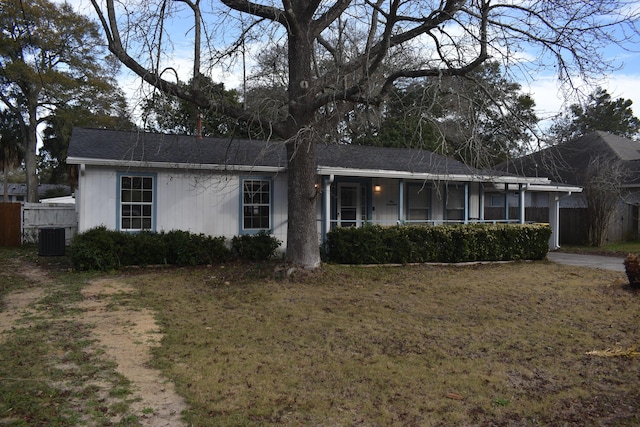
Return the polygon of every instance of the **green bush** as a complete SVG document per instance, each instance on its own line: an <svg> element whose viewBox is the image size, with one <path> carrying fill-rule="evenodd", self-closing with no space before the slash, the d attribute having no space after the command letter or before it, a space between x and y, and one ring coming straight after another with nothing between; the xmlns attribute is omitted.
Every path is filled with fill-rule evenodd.
<svg viewBox="0 0 640 427"><path fill-rule="evenodd" d="M70 248L70 259L74 268L78 270L110 270L118 268L120 263L118 258L117 247L113 237L113 232L108 230L103 226L86 231L86 232L75 236Z"/></svg>
<svg viewBox="0 0 640 427"><path fill-rule="evenodd" d="M78 270L112 270L131 265L138 265L142 266L163 264L184 265L200 265L226 261L230 256L230 251L226 246L224 237L210 237L202 234L198 235L183 231L173 231L166 233L158 233L145 231L137 233L131 233L108 230L101 226L75 236L70 249L70 257L73 267Z"/></svg>
<svg viewBox="0 0 640 427"><path fill-rule="evenodd" d="M234 236L231 243L232 249L239 258L246 261L264 261L274 257L278 248L280 247L281 242L277 239L264 231L261 231L256 234L249 234L238 236Z"/></svg>
<svg viewBox="0 0 640 427"><path fill-rule="evenodd" d="M164 237L167 248L167 263L181 266L188 265L201 265L227 261L230 256L230 251L226 246L224 237L212 237L201 234L193 234L185 231L177 230L169 231Z"/></svg>
<svg viewBox="0 0 640 427"><path fill-rule="evenodd" d="M328 260L339 263L352 264L403 263L426 262L444 262L495 261L528 259L533 260L544 259L548 250L548 240L551 234L550 227L542 225L471 224L466 225L416 226L405 226L383 227L376 225L369 225L359 228L338 228L328 233L327 252Z"/></svg>

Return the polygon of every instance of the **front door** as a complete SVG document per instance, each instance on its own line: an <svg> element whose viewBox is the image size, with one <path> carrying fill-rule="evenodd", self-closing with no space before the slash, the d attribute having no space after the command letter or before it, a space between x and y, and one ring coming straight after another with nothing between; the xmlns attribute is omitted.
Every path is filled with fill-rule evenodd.
<svg viewBox="0 0 640 427"><path fill-rule="evenodd" d="M344 227L356 226L357 227L361 226L361 220L362 216L361 207L362 203L361 202L360 185L357 183L338 183L338 202L337 213L338 215L337 222L339 226Z"/></svg>

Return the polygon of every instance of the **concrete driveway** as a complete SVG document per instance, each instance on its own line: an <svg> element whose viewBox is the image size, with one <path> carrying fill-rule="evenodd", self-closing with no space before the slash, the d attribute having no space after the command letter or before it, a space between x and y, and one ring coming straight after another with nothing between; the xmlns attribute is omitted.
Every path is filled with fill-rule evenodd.
<svg viewBox="0 0 640 427"><path fill-rule="evenodd" d="M547 257L550 261L562 264L577 266L582 266L617 271L625 273L624 261L624 257L617 257L593 255L576 254L559 252L548 252Z"/></svg>

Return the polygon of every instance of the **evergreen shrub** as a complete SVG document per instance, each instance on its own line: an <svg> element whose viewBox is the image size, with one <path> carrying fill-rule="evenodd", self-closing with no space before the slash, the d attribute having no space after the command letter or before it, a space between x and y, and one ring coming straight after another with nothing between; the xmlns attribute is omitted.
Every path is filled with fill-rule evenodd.
<svg viewBox="0 0 640 427"><path fill-rule="evenodd" d="M231 258L231 252L227 246L225 237L213 237L202 234L194 234L184 231L171 231L167 233L159 233L146 231L135 233L108 230L105 226L100 226L75 236L70 248L70 259L74 268L78 270L100 270L105 271L118 269L125 266L136 265L140 266L166 264L177 265L202 265L226 261Z"/></svg>
<svg viewBox="0 0 640 427"><path fill-rule="evenodd" d="M232 250L239 259L247 261L265 261L274 257L278 248L279 248L282 242L264 231L261 231L256 234L247 234L233 237L231 243Z"/></svg>
<svg viewBox="0 0 640 427"><path fill-rule="evenodd" d="M534 260L542 259L546 256L551 229L547 225L531 224L524 225L502 224L470 224L466 225L404 226L383 227L378 225L367 225L363 227L336 228L327 234L327 259L331 262L350 264L413 263L428 262L438 262L451 263L477 261Z"/></svg>

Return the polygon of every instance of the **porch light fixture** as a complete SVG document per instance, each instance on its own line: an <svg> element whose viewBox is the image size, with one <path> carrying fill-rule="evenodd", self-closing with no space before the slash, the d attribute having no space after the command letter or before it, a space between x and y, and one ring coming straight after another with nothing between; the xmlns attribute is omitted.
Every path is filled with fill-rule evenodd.
<svg viewBox="0 0 640 427"><path fill-rule="evenodd" d="M381 186L379 185L375 185L374 188L374 192L376 193L380 193L381 191Z"/></svg>

